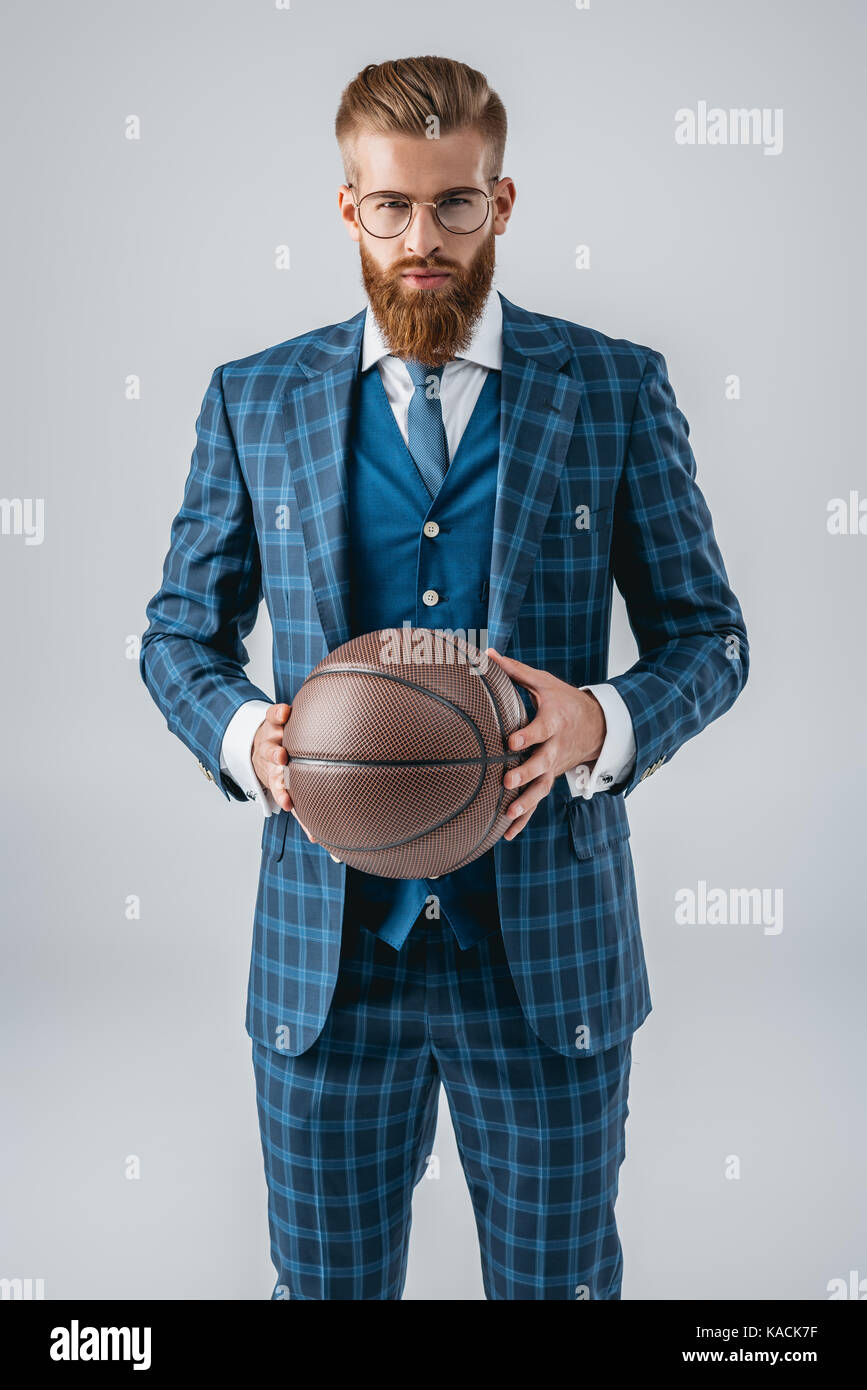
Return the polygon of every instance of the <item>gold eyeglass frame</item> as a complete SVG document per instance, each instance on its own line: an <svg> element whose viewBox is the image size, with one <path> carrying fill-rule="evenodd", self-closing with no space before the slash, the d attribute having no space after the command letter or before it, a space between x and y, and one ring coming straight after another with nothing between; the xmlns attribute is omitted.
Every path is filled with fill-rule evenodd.
<svg viewBox="0 0 867 1390"><path fill-rule="evenodd" d="M365 195L357 202L352 194L353 205L356 209L359 223L368 234L379 239L393 239L404 234L411 224L415 214L415 209L420 206L431 206L438 223L451 235L470 235L480 230L487 222L491 204L495 201L495 195L487 195L480 189L469 186L458 186L444 190L435 201L423 200L415 200L397 190L375 190ZM406 200L410 205L410 210L408 220L402 229L388 236L371 232L364 223L361 214L361 204L368 198L383 194L388 193ZM440 217L437 208L438 201L449 194L463 191L479 193L486 201L487 205L484 218L477 227L467 231L458 231L447 226ZM489 176L488 181L498 182L501 176ZM351 191L355 187L351 184L346 184Z"/></svg>

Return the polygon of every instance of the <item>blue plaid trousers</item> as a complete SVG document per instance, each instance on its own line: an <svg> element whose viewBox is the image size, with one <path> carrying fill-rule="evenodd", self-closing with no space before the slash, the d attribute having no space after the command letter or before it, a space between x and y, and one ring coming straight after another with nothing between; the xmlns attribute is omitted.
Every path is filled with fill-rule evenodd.
<svg viewBox="0 0 867 1390"><path fill-rule="evenodd" d="M488 1300L619 1300L623 1258L614 1213L624 1142L632 1037L592 1056L566 1057L544 1044L528 1026L514 987L499 929L463 952L445 921L430 921L422 914L399 953L361 927L345 922L336 988L324 1028L311 1048L296 1057L253 1039L252 1050L268 1199L271 1256L278 1275L271 1299L332 1300L400 1300L405 1284L413 1189L424 1174L434 1139L440 1082L444 1085L477 1224L485 1295Z"/></svg>

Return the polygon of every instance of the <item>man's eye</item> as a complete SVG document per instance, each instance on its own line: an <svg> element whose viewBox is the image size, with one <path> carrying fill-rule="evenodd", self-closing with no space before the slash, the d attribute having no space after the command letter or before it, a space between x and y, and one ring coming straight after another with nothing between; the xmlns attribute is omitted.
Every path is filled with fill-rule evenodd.
<svg viewBox="0 0 867 1390"><path fill-rule="evenodd" d="M393 210L406 210L408 206L405 200L395 199L377 201L376 206L377 209Z"/></svg>
<svg viewBox="0 0 867 1390"><path fill-rule="evenodd" d="M448 197L440 200L438 206L442 208L453 208L467 205L469 199L459 195L451 195Z"/></svg>

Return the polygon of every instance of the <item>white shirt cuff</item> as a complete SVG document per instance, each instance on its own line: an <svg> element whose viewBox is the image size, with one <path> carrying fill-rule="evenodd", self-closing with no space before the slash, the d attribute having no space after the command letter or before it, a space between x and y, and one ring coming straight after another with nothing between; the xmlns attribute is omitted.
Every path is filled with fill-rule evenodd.
<svg viewBox="0 0 867 1390"><path fill-rule="evenodd" d="M590 799L597 790L603 791L627 778L634 766L636 747L631 716L623 698L614 686L605 683L597 685L587 685L580 687L594 695L603 710L606 721L606 733L601 751L592 769L586 763L564 773L572 795Z"/></svg>
<svg viewBox="0 0 867 1390"><path fill-rule="evenodd" d="M266 818L281 811L268 789L261 784L254 771L252 761L252 745L254 737L269 708L268 704L259 700L250 700L241 705L227 725L221 745L220 758L221 771L228 773L249 800L257 802Z"/></svg>

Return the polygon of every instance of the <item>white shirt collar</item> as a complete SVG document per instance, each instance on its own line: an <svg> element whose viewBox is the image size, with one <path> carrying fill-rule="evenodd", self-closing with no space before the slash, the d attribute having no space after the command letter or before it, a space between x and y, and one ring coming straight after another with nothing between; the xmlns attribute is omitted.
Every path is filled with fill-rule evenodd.
<svg viewBox="0 0 867 1390"><path fill-rule="evenodd" d="M502 305L497 291L491 288L466 352L456 354L455 361L466 360L488 369L502 370ZM390 350L383 340L379 325L368 301L364 325L361 368L363 372L384 357L390 356Z"/></svg>

